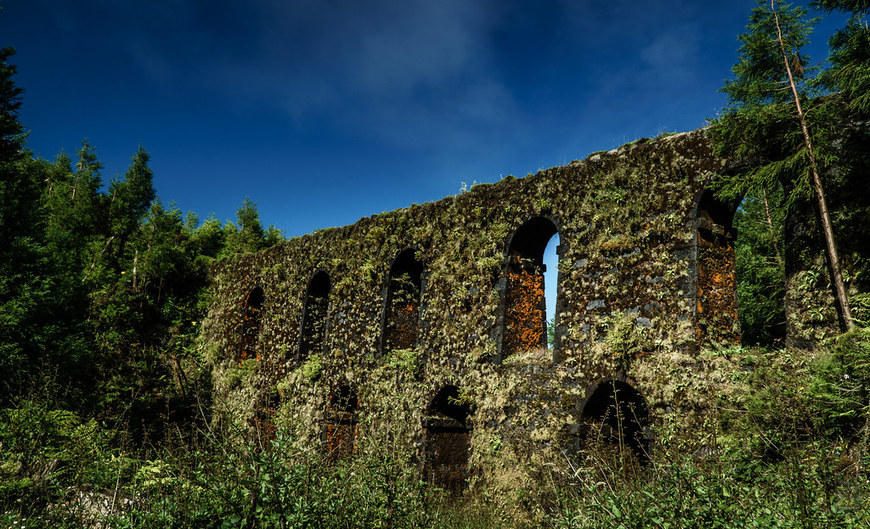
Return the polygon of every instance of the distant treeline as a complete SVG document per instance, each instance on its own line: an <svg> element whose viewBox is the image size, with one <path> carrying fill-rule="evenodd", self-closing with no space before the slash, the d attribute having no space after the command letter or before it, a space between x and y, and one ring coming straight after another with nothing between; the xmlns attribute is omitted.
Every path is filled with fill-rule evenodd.
<svg viewBox="0 0 870 529"><path fill-rule="evenodd" d="M161 422L177 412L178 400L192 399L197 374L185 370L199 322L207 309L206 281L210 263L234 254L259 251L283 239L275 227L262 228L254 202L245 199L234 223L211 218L201 223L194 213L184 214L171 203L167 208L156 196L147 152L140 146L123 178L104 182L95 148L85 140L74 157L62 153L53 160L39 159L26 149L24 126L17 120L22 90L14 85L15 67L8 61L14 52L9 47L0 53L0 292L0 401L7 404L39 379L50 378L64 401L57 404L113 420L123 418L141 441Z"/></svg>

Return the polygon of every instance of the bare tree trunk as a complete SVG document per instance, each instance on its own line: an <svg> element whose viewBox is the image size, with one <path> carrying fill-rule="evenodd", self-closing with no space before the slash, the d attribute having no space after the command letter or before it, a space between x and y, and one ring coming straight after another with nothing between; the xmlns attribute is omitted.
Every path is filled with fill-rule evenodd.
<svg viewBox="0 0 870 529"><path fill-rule="evenodd" d="M834 239L832 226L822 183L819 174L814 151L803 111L784 43L778 16L775 9L774 0L771 0L771 8L775 21L778 34L778 41L795 104L803 136L804 144L807 149L814 189L819 208L819 213L828 254L837 301L847 329L852 330L855 326L842 276L842 272Z"/></svg>
<svg viewBox="0 0 870 529"><path fill-rule="evenodd" d="M133 284L132 284L134 291L137 290L137 278L138 256L138 248L135 252L134 257L133 268L132 272L133 278Z"/></svg>

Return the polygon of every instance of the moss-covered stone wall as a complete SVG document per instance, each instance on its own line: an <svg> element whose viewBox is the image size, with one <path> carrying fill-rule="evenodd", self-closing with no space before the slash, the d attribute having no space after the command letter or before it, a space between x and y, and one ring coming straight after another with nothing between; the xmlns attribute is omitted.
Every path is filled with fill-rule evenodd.
<svg viewBox="0 0 870 529"><path fill-rule="evenodd" d="M664 423L692 424L719 391L715 365L701 354L705 340L734 341L738 335L733 287L733 237L701 201L705 188L724 165L712 155L703 130L651 140L645 140L521 178L510 177L434 202L364 218L350 226L326 229L288 241L266 251L219 263L212 272L212 309L203 326L203 338L214 366L216 421L234 421L247 427L269 421L285 426L299 444L320 451L326 444L336 395L351 392L357 400L342 435L354 432L353 451L390 450L423 468L427 462L425 424L445 420L469 433L468 473L474 486L510 490L523 486L541 468L563 458L562 450L576 450L595 427L583 405L597 389L616 380L646 413L640 427L647 438ZM560 236L555 349L540 348L534 324L513 322L524 309L533 320L542 318L541 303L509 292L512 274L534 274L536 255L550 237L547 226L554 226ZM322 340L315 348L300 355L312 308L311 291L322 289L322 274L329 278ZM433 399L445 386L455 386L460 404L471 410L465 419L434 417ZM391 317L400 307L403 298L417 326L404 322L402 338L383 339ZM399 288L397 257L410 247L414 258L402 257L409 271L422 264L419 279L407 274L411 287ZM259 288L263 290L253 326L250 294ZM535 334L529 339L505 338L505 327ZM529 277L525 290L537 295L536 279ZM415 346L391 351L391 342ZM256 340L244 337L253 329L259 333ZM527 259L528 266L510 263Z"/></svg>

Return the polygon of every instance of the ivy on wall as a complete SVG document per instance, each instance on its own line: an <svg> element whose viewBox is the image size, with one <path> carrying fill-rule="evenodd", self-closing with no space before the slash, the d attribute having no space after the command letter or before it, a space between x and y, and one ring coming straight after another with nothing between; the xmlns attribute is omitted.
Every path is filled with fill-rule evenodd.
<svg viewBox="0 0 870 529"><path fill-rule="evenodd" d="M508 474L532 475L534 466L559 457L564 447L577 446L584 404L596 383L617 380L641 396L648 407L650 425L672 414L688 424L697 419L722 387L706 370L697 329L699 313L704 313L707 336L732 337L737 315L712 303L707 308L698 292L701 252L698 241L698 196L724 166L711 153L703 130L634 144L522 178L509 178L434 202L365 218L350 226L331 228L290 240L264 252L221 263L212 272L213 305L201 337L213 348L214 380L218 413L214 421L252 422L258 394L279 391L275 423L292 430L295 443L312 450L322 450L324 439L346 451L348 430L330 418L330 388L352 385L360 400L353 414L353 451L394 449L399 456L418 461L425 448L424 417L433 397L446 386L454 386L468 403L468 475L492 488L517 486ZM561 337L555 356L547 352L540 275L535 266L510 266L511 243L529 219L559 219L560 249L557 326ZM233 375L245 295L258 284L264 288L262 319L256 363L240 383ZM308 347L306 320L315 311L322 311L322 346ZM557 228L553 225L516 244L543 249ZM314 273L328 274L329 286L318 299L325 309L312 307ZM720 273L733 274L733 262L725 262ZM317 376L311 376L310 362L318 360ZM535 257L519 250L517 259Z"/></svg>

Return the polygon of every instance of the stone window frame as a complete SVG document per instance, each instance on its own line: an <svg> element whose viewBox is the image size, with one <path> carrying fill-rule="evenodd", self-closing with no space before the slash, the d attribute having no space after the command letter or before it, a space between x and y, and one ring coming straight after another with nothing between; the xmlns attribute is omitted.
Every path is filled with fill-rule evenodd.
<svg viewBox="0 0 870 529"><path fill-rule="evenodd" d="M296 362L300 363L306 360L312 353L319 354L323 354L326 348L328 331L330 327L329 323L331 306L330 297L332 291L333 283L328 270L324 268L316 268L310 276L304 292L302 312L299 325L299 334L297 344ZM326 307L322 316L323 320L323 334L319 350L313 351L308 351L304 350L306 325L310 316L309 312L311 308L309 302L314 281L321 275L326 276L327 288L325 296L326 302Z"/></svg>
<svg viewBox="0 0 870 529"><path fill-rule="evenodd" d="M242 303L242 320L240 326L240 339L237 353L236 354L236 364L247 358L259 358L256 350L259 345L259 337L262 331L264 306L265 302L265 290L259 285L255 285L249 290ZM257 311L252 316L256 318L256 322L253 326L249 321L250 315L253 311ZM249 334L252 334L251 344L246 343ZM248 350L255 352L252 356L246 356ZM253 298L258 291L260 295L256 298Z"/></svg>
<svg viewBox="0 0 870 529"><path fill-rule="evenodd" d="M424 297L427 285L426 276L426 265L425 261L416 259L421 250L416 246L407 246L399 250L391 262L384 281L384 285L381 292L382 301L379 325L379 334L377 350L375 356L380 357L388 353L387 346L387 331L389 306L391 301L392 291L393 272L400 259L409 252L413 252L412 256L415 262L419 264L420 268L420 278L419 285L420 293L418 301L418 309L417 326L415 340L415 348L420 344L420 333L423 322L423 317Z"/></svg>
<svg viewBox="0 0 870 529"><path fill-rule="evenodd" d="M541 252L542 261L544 251L554 235L559 235L559 243L557 250L556 299L554 305L554 342L552 350L552 359L554 364L560 362L563 358L561 353L563 348L562 342L567 333L567 329L562 326L560 315L565 310L565 302L562 290L566 277L559 264L563 262L569 252L569 241L560 218L549 211L525 216L505 238L502 259L502 269L496 286L500 297L497 311L496 324L493 337L497 346L497 353L493 359L493 363L499 363L506 358L504 351L506 300L508 284L507 275L510 265L511 251L515 237L522 228L535 219L540 218L548 221L555 227L555 231L545 243ZM547 326L547 315L545 311L544 318Z"/></svg>
<svg viewBox="0 0 870 529"><path fill-rule="evenodd" d="M346 381L339 384L332 384L329 392L329 396L324 414L323 431L323 448L326 458L330 461L335 462L346 456L351 456L355 453L359 436L358 430L359 426L360 402L356 386ZM333 448L330 447L330 442L336 434L330 435L330 426L337 426L349 426L351 434L351 449L349 454L342 454L342 440L339 433L337 441L339 445Z"/></svg>
<svg viewBox="0 0 870 529"><path fill-rule="evenodd" d="M734 222L736 212L742 202L742 198L729 203L716 198L710 187L703 187L694 196L691 212L692 237L691 242L691 265L689 273L692 286L689 293L689 301L693 324L697 336L702 316L698 313L700 278L700 251L702 232L706 232L710 238L721 238L726 240L734 247L738 234ZM695 349L700 352L705 333L696 344ZM735 275L734 303L736 308L736 277ZM737 340L739 341L739 331Z"/></svg>

